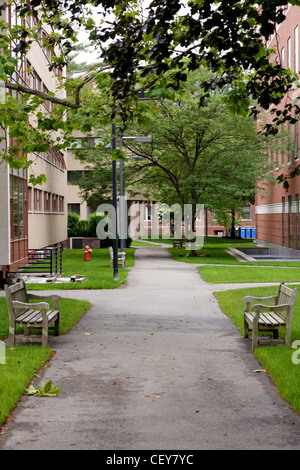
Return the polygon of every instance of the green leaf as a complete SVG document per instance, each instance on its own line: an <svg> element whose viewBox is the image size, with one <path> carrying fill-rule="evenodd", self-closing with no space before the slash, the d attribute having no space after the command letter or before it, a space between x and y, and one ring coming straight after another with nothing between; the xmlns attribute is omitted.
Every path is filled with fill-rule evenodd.
<svg viewBox="0 0 300 470"><path fill-rule="evenodd" d="M39 396L56 396L60 393L61 389L55 385L53 385L51 380L47 381L49 382L43 383L42 384L42 385L38 392Z"/></svg>
<svg viewBox="0 0 300 470"><path fill-rule="evenodd" d="M112 161L119 160L128 161L128 157L127 159L125 152L119 149L114 149L112 152Z"/></svg>
<svg viewBox="0 0 300 470"><path fill-rule="evenodd" d="M56 396L60 393L61 389L55 385L53 385L51 380L47 381L49 382L43 382L40 388L41 389L38 389L31 385L30 386L26 391L27 395L40 396L44 397L49 396Z"/></svg>
<svg viewBox="0 0 300 470"><path fill-rule="evenodd" d="M29 395L37 395L38 391L38 389L37 389L32 385L31 384L27 390L26 389L26 394Z"/></svg>

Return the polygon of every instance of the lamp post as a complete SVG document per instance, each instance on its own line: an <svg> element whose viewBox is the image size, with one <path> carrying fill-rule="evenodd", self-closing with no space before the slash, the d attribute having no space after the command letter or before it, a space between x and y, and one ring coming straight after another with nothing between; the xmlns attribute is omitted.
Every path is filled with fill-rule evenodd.
<svg viewBox="0 0 300 470"><path fill-rule="evenodd" d="M121 252L125 251L127 235L125 231L126 224L125 223L125 215L126 215L124 195L123 176L123 165L124 163L122 159L120 161L120 246ZM120 135L120 140L119 144L121 150L123 146L123 139L135 139L136 142L140 142L151 143L152 141L152 136L124 136Z"/></svg>
<svg viewBox="0 0 300 470"><path fill-rule="evenodd" d="M115 218L113 226L114 233L113 234L113 278L115 281L119 281L118 272L118 234L117 217L118 219L117 212L117 171L116 160L113 159L112 164L112 176L113 190L112 199L114 210ZM112 151L116 149L116 126L114 121L115 119L115 112L113 109L112 118Z"/></svg>

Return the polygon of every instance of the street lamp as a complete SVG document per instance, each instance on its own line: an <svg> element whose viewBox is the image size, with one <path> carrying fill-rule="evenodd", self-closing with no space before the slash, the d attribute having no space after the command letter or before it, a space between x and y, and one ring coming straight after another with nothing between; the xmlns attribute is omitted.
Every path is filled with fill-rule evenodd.
<svg viewBox="0 0 300 470"><path fill-rule="evenodd" d="M113 240L113 278L115 281L119 281L118 272L118 238L117 217L118 219L117 212L117 170L116 161L117 160L113 159L112 164L112 181L113 185L112 196L112 200L114 209L115 219L113 225L114 229ZM113 109L112 118L112 151L116 150L116 126L114 121L115 119L115 109Z"/></svg>
<svg viewBox="0 0 300 470"><path fill-rule="evenodd" d="M126 241L127 235L125 232L125 216L126 212L125 207L123 179L123 165L124 163L122 159L120 161L120 246L121 252L124 252L126 245ZM123 146L123 139L135 139L136 142L151 143L152 141L152 136L124 136L120 135L120 142L119 140L120 150Z"/></svg>

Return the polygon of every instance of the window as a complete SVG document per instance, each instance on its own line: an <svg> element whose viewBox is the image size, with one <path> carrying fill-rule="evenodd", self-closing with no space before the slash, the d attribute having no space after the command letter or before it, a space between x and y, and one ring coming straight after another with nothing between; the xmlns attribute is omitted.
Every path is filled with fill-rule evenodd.
<svg viewBox="0 0 300 470"><path fill-rule="evenodd" d="M64 198L63 196L59 196L59 211L60 213L64 213Z"/></svg>
<svg viewBox="0 0 300 470"><path fill-rule="evenodd" d="M19 175L17 170L13 170L15 171L10 175L10 185L11 207L11 238L15 240L24 238L26 230L26 212L27 190L27 182L24 178Z"/></svg>
<svg viewBox="0 0 300 470"><path fill-rule="evenodd" d="M292 196L288 196L288 232L289 246L291 249L292 245L292 208Z"/></svg>
<svg viewBox="0 0 300 470"><path fill-rule="evenodd" d="M286 158L285 159L286 151L286 142L288 145L288 143L284 135L285 126L281 126L281 141L280 139L281 145L281 165L284 166Z"/></svg>
<svg viewBox="0 0 300 470"><path fill-rule="evenodd" d="M67 182L70 183L74 183L78 181L82 178L82 171L68 171L67 174Z"/></svg>
<svg viewBox="0 0 300 470"><path fill-rule="evenodd" d="M34 189L34 211L38 212L42 211L42 191L37 189Z"/></svg>
<svg viewBox="0 0 300 470"><path fill-rule="evenodd" d="M58 195L54 194L52 196L52 212L58 212Z"/></svg>
<svg viewBox="0 0 300 470"><path fill-rule="evenodd" d="M282 197L282 245L285 246L285 197Z"/></svg>
<svg viewBox="0 0 300 470"><path fill-rule="evenodd" d="M53 111L53 103L51 101L47 100L45 100L44 103L45 108L50 112ZM43 91L45 94L49 94L49 91L47 87L43 84Z"/></svg>
<svg viewBox="0 0 300 470"><path fill-rule="evenodd" d="M294 70L297 74L299 70L298 55L298 51L299 47L298 42L298 25L297 25L294 30Z"/></svg>
<svg viewBox="0 0 300 470"><path fill-rule="evenodd" d="M142 208L144 215L144 220L151 220L152 218L152 207L149 202L148 204L144 204Z"/></svg>
<svg viewBox="0 0 300 470"><path fill-rule="evenodd" d="M28 197L28 211L32 211L32 187L28 187L27 191Z"/></svg>
<svg viewBox="0 0 300 470"><path fill-rule="evenodd" d="M30 61L26 60L25 67L25 77L24 75L25 81L27 86L31 87L32 85L32 73Z"/></svg>
<svg viewBox="0 0 300 470"><path fill-rule="evenodd" d="M79 216L80 214L80 204L76 203L77 204L73 203L75 204L68 204L68 212L73 212L78 214Z"/></svg>
<svg viewBox="0 0 300 470"><path fill-rule="evenodd" d="M27 255L28 245L28 205L27 174L27 170L20 170L10 169L10 261L11 263L25 259ZM12 139L10 139L11 144Z"/></svg>
<svg viewBox="0 0 300 470"><path fill-rule="evenodd" d="M32 75L32 87L33 89L41 91L42 89L42 81L38 74L34 71Z"/></svg>
<svg viewBox="0 0 300 470"><path fill-rule="evenodd" d="M291 125L289 121L288 124L288 164L292 163L291 162L292 156L292 150L291 146L292 148L291 135Z"/></svg>
<svg viewBox="0 0 300 470"><path fill-rule="evenodd" d="M51 210L51 193L45 191L44 194L44 212L50 212Z"/></svg>
<svg viewBox="0 0 300 470"><path fill-rule="evenodd" d="M299 122L297 118L297 122L295 124L295 160L298 160L299 158Z"/></svg>
<svg viewBox="0 0 300 470"><path fill-rule="evenodd" d="M284 51L284 47L282 47L280 55L281 59L281 66L284 67L284 62L285 58Z"/></svg>
<svg viewBox="0 0 300 470"><path fill-rule="evenodd" d="M300 249L300 226L299 228L300 219L299 214L300 216L299 196L299 194L296 194L296 248L299 249Z"/></svg>
<svg viewBox="0 0 300 470"><path fill-rule="evenodd" d="M291 68L291 37L289 37L287 41L287 68Z"/></svg>
<svg viewBox="0 0 300 470"><path fill-rule="evenodd" d="M242 219L248 219L248 221L251 217L250 212L250 206L248 205L249 206L244 206L242 209L241 216L242 214Z"/></svg>

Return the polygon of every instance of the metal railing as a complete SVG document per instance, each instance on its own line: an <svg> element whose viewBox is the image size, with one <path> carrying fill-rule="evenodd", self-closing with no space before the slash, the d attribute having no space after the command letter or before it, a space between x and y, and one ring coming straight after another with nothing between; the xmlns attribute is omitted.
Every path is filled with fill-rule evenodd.
<svg viewBox="0 0 300 470"><path fill-rule="evenodd" d="M32 249L28 250L28 265L21 269L22 272L33 273L47 273L51 275L56 274L62 274L62 261L63 243L59 243L54 246L41 249Z"/></svg>

